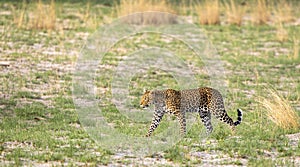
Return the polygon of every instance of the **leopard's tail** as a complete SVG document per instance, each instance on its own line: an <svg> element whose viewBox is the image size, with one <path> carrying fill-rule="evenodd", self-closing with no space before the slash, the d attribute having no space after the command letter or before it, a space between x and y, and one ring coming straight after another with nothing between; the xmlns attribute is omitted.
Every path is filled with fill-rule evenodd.
<svg viewBox="0 0 300 167"><path fill-rule="evenodd" d="M234 122L234 126L236 126L240 124L241 124L242 120L242 116L243 114L241 109L237 109L237 111L238 117L236 122Z"/></svg>

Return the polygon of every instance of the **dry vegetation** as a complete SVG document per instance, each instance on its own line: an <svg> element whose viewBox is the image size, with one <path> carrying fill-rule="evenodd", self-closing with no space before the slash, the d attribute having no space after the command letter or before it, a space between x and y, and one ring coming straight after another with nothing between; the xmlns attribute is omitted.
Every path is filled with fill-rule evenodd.
<svg viewBox="0 0 300 167"><path fill-rule="evenodd" d="M55 29L56 19L56 14L55 1L53 0L51 0L50 4L44 4L42 0L38 0L37 4L36 2L36 7L34 11L33 9L32 15L33 16L28 18L30 18L29 23L30 28L41 29Z"/></svg>
<svg viewBox="0 0 300 167"><path fill-rule="evenodd" d="M276 3L272 3L266 0L257 0L242 5L242 4L234 0L228 0L223 3L221 3L217 0L210 1L208 0L197 2L190 1L186 3L181 2L179 6L175 6L168 1L164 0L161 1L157 0L123 0L115 4L114 16L120 17L139 12L154 11L173 13L182 13L186 15L192 15L194 14L198 16L197 22L203 25L212 25L221 24L220 16L224 13L226 17L226 23L240 26L244 22L243 17L247 15L251 15L251 22L257 25L262 25L272 21L277 27L277 31L276 36L279 41L286 41L286 33L281 24L289 22L295 21L294 11L291 4L283 0ZM11 6L13 13L13 23L19 28L52 30L61 28L57 20L57 12L55 0L51 0L49 3L40 0L30 2L24 1L20 7ZM96 29L99 24L98 18L104 14L102 13L94 14L92 15L90 11L91 5L90 1L87 1L84 11L78 12L78 16L86 26ZM159 16L152 16L148 22L159 20ZM34 6L34 8L30 8L29 6ZM167 19L163 18L163 22Z"/></svg>
<svg viewBox="0 0 300 167"><path fill-rule="evenodd" d="M98 28L101 23L99 21L99 16L101 16L104 14L99 10L97 10L93 12L91 10L92 6L90 1L87 1L84 9L80 12L76 13L76 16L78 16L84 25L85 27L89 27L90 29L95 30Z"/></svg>
<svg viewBox="0 0 300 167"><path fill-rule="evenodd" d="M265 0L257 0L253 5L252 10L253 8L252 15L252 22L255 24L259 25L266 24L270 19L271 14L270 11L268 4L267 6L267 1Z"/></svg>
<svg viewBox="0 0 300 167"><path fill-rule="evenodd" d="M277 5L273 5L274 7L274 15L273 22L276 23L280 24L281 23L286 23L291 22L295 20L295 18L293 14L293 10L291 4L288 3L288 2L281 0Z"/></svg>
<svg viewBox="0 0 300 167"><path fill-rule="evenodd" d="M270 120L280 127L284 129L298 129L300 126L300 118L293 108L292 108L287 100L278 94L275 90L269 89L268 88L267 92L269 95L269 97L260 97L258 101L262 106L264 109L265 107L266 114Z"/></svg>
<svg viewBox="0 0 300 167"><path fill-rule="evenodd" d="M285 1L281 1L276 4L273 4L273 14L272 21L275 25L276 29L276 39L280 42L284 42L288 40L289 40L289 35L288 30L284 27L285 23L287 23L291 22L295 20L293 13L292 5ZM294 46L294 48L296 47L298 46ZM295 39L294 42L296 42ZM295 53L297 53L296 51ZM297 55L296 57L298 57ZM295 58L295 55L294 56Z"/></svg>
<svg viewBox="0 0 300 167"><path fill-rule="evenodd" d="M175 10L172 9L172 5L167 2L168 1L162 0L164 1L153 0L149 1L145 0L123 0L119 3L121 4L116 5L116 13L117 17L119 17L126 16L131 14L138 13L140 13L132 17L126 18L125 22L136 24L160 24L171 23L171 24L176 22L176 17L174 16L162 14L165 12L166 13L175 13ZM160 12L158 13L148 13L150 12ZM146 13L141 13L141 12L145 12Z"/></svg>
<svg viewBox="0 0 300 167"><path fill-rule="evenodd" d="M280 24L276 25L276 37L279 42L283 42L288 40L289 39L289 35L288 32L284 27L282 23L278 23Z"/></svg>
<svg viewBox="0 0 300 167"><path fill-rule="evenodd" d="M225 4L226 14L227 18L227 22L230 24L232 24L240 26L242 23L243 16L245 15L246 10L244 6L240 5L237 4L234 0L230 0L230 2L226 3Z"/></svg>
<svg viewBox="0 0 300 167"><path fill-rule="evenodd" d="M299 57L299 49L300 51L299 44L299 38L293 37L293 44L294 42L293 51L293 59L298 59Z"/></svg>
<svg viewBox="0 0 300 167"><path fill-rule="evenodd" d="M20 9L17 9L13 6L11 6L11 7L13 14L13 20L14 24L18 27L16 28L20 28L24 25L25 21L26 6L27 6L25 1L24 0Z"/></svg>
<svg viewBox="0 0 300 167"><path fill-rule="evenodd" d="M158 0L149 0L151 1L145 0L123 0L119 2L121 3L116 5L116 13L118 17L125 16L134 13L141 12L154 11L165 12L174 13L174 11L172 8L171 4L167 3L167 1L165 0L160 1Z"/></svg>
<svg viewBox="0 0 300 167"><path fill-rule="evenodd" d="M253 2L241 3L234 0L230 0L223 2L225 3L220 3L216 0L210 1L207 0L203 2L196 4L194 8L195 12L198 16L199 23L205 25L211 25L220 23L220 16L223 12L223 8L226 16L227 22L228 24L232 24L240 26L243 21L243 17L248 14L250 14L252 23L256 25L260 25L267 24L270 20L274 24L291 22L295 20L293 9L290 3L286 1L281 1L277 3L265 0L257 0ZM251 6L247 12L248 6Z"/></svg>
<svg viewBox="0 0 300 167"><path fill-rule="evenodd" d="M13 14L14 22L18 28L35 29L41 29L52 30L56 28L56 20L57 16L56 11L56 4L54 0L51 0L49 4L44 3L42 0L37 0L39 1L34 2L34 7L32 10L28 9L29 4L28 6L26 2L27 1L23 1L22 6L21 8L17 9L14 7L12 7L14 16Z"/></svg>
<svg viewBox="0 0 300 167"><path fill-rule="evenodd" d="M196 12L199 18L199 23L203 25L213 25L220 24L220 10L219 1L216 0L210 1L207 0L201 3L196 4L195 7Z"/></svg>

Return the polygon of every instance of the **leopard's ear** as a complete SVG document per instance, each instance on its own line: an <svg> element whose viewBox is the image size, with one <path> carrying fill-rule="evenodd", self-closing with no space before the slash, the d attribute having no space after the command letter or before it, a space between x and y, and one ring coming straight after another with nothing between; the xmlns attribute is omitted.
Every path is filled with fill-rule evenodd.
<svg viewBox="0 0 300 167"><path fill-rule="evenodd" d="M145 93L149 91L148 89L144 88L143 91Z"/></svg>

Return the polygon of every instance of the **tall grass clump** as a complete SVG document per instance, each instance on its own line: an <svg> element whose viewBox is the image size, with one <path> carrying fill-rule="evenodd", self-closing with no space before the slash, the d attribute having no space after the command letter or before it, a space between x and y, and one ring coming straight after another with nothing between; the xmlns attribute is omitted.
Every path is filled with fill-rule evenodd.
<svg viewBox="0 0 300 167"><path fill-rule="evenodd" d="M267 1L265 0L256 0L253 5L252 10L252 22L255 24L259 25L266 24L270 19L270 15L271 17L269 6L267 5Z"/></svg>
<svg viewBox="0 0 300 167"><path fill-rule="evenodd" d="M134 13L141 12L152 11L165 12L174 13L174 10L173 10L171 5L165 0L160 0L162 1L156 0L121 0L119 4L116 5L116 9L117 17L125 16Z"/></svg>
<svg viewBox="0 0 300 167"><path fill-rule="evenodd" d="M284 42L288 40L289 36L288 34L288 30L284 28L283 24L282 23L278 23L276 26L276 37L279 42Z"/></svg>
<svg viewBox="0 0 300 167"><path fill-rule="evenodd" d="M296 129L300 128L300 118L299 116L291 106L290 106L288 101L277 93L276 91L272 89L268 89L267 92L269 95L269 97L260 97L258 101L262 106L265 109L267 117L278 126L284 129Z"/></svg>
<svg viewBox="0 0 300 167"><path fill-rule="evenodd" d="M226 14L227 18L227 22L230 24L241 26L243 17L244 16L246 11L244 6L240 5L237 4L234 0L230 0L230 2L225 3Z"/></svg>
<svg viewBox="0 0 300 167"><path fill-rule="evenodd" d="M51 0L49 4L44 3L42 0L36 0L38 1L28 3L24 0L21 7L17 9L13 7L12 6L13 16L13 21L15 25L19 28L32 29L38 29L51 30L55 29L56 25L56 8L55 1Z"/></svg>
<svg viewBox="0 0 300 167"><path fill-rule="evenodd" d="M26 22L26 12L27 4L25 0L22 3L21 7L18 9L16 9L12 4L11 6L13 17L13 23L18 27L16 28L20 28L23 27Z"/></svg>
<svg viewBox="0 0 300 167"><path fill-rule="evenodd" d="M56 19L56 14L55 1L53 0L51 0L50 4L43 4L45 3L41 0L38 0L35 5L35 7L32 12L32 17L29 17L29 27L35 29L42 29L51 30L55 29Z"/></svg>
<svg viewBox="0 0 300 167"><path fill-rule="evenodd" d="M290 3L286 1L281 0L275 5L273 11L274 11L274 15L273 22L276 23L280 24L281 23L286 23L294 21L295 19L293 12L293 9Z"/></svg>
<svg viewBox="0 0 300 167"><path fill-rule="evenodd" d="M220 24L220 7L219 2L218 0L214 0L210 1L209 0L205 0L205 1L201 3L197 3L195 6L196 13L197 13L199 21L200 24L205 25L213 25Z"/></svg>
<svg viewBox="0 0 300 167"><path fill-rule="evenodd" d="M84 23L85 27L90 29L93 30L97 29L100 24L101 24L100 21L99 16L103 15L103 11L102 13L101 10L98 10L92 11L91 1L87 1L84 10L77 13L77 15L80 19Z"/></svg>
<svg viewBox="0 0 300 167"><path fill-rule="evenodd" d="M299 54L300 46L299 48L300 41L299 43L299 38L295 37L293 37L293 59L298 59L299 58Z"/></svg>
<svg viewBox="0 0 300 167"><path fill-rule="evenodd" d="M148 0L150 1L144 0L121 0L119 4L116 5L116 9L117 17L119 17L126 16L131 14L138 13L133 16L129 17L126 17L127 20L122 19L124 21L131 24L172 24L176 23L176 16L174 15L169 15L164 13L175 13L171 5L165 0Z"/></svg>

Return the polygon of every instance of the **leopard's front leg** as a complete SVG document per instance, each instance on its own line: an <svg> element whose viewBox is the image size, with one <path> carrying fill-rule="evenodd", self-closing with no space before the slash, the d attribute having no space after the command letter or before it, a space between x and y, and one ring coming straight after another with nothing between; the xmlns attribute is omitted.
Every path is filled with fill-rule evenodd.
<svg viewBox="0 0 300 167"><path fill-rule="evenodd" d="M150 126L147 134L146 137L149 137L152 133L158 126L159 125L162 118L164 114L164 112L161 112L156 110L153 116L152 122Z"/></svg>

